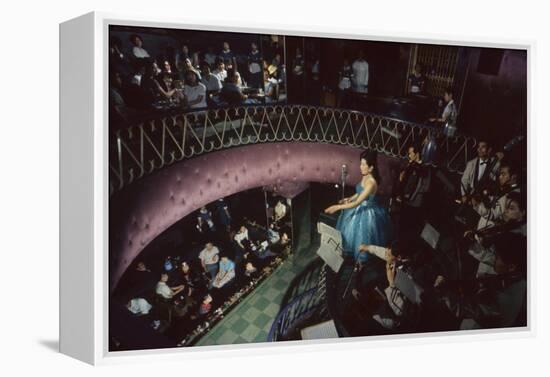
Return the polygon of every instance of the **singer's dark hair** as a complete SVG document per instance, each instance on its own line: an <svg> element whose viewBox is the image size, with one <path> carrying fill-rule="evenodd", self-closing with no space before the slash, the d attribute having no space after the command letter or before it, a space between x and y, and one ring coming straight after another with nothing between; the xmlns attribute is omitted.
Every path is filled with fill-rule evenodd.
<svg viewBox="0 0 550 377"><path fill-rule="evenodd" d="M360 156L360 160L364 159L369 167L373 167L372 173L371 173L373 177L374 177L378 184L380 184L380 178L377 166L378 165L377 160L377 151L375 150L366 150L362 152Z"/></svg>

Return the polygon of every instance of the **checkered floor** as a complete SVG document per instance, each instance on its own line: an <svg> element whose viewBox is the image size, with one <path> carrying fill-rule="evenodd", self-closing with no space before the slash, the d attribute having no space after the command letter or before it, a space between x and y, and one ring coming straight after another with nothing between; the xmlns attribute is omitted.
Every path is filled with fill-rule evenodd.
<svg viewBox="0 0 550 377"><path fill-rule="evenodd" d="M276 271L263 282L247 297L195 345L211 345L234 344L257 342L265 342L274 319L279 311L281 303L290 283L316 256L316 248L313 247L294 256L289 257Z"/></svg>

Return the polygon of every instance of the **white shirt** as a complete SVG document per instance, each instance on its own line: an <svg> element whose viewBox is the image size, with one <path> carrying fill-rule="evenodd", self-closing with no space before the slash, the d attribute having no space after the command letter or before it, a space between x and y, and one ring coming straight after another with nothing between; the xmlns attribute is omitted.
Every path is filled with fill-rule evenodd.
<svg viewBox="0 0 550 377"><path fill-rule="evenodd" d="M172 289L164 282L160 281L157 283L156 290L156 294L157 294L167 299L171 299L173 297L173 293Z"/></svg>
<svg viewBox="0 0 550 377"><path fill-rule="evenodd" d="M134 314L148 314L152 307L152 305L148 303L145 299L141 298L133 298L129 303L127 307L129 311L133 313Z"/></svg>
<svg viewBox="0 0 550 377"><path fill-rule="evenodd" d="M226 78L227 78L227 71L225 70L220 71L216 69L212 73L219 78L219 80L223 83Z"/></svg>
<svg viewBox="0 0 550 377"><path fill-rule="evenodd" d="M197 100L198 98L202 96L202 100L199 102L190 106L192 108L203 108L207 106L206 99L206 87L203 83L199 83L195 86L185 85L184 89L184 93L187 98L189 102Z"/></svg>
<svg viewBox="0 0 550 377"><path fill-rule="evenodd" d="M353 74L353 78L352 78L354 89L357 92L367 93L368 91L369 71L369 67L368 63L364 60L357 60L352 64Z"/></svg>
<svg viewBox="0 0 550 377"><path fill-rule="evenodd" d="M219 77L211 73L207 76L203 76L201 80L201 83L205 85L207 91L217 91L221 90L222 86L222 85L221 81Z"/></svg>
<svg viewBox="0 0 550 377"><path fill-rule="evenodd" d="M235 235L234 239L242 248L243 246L241 242L246 239L248 239L248 230L243 231L245 232L240 232Z"/></svg>
<svg viewBox="0 0 550 377"><path fill-rule="evenodd" d="M218 262L218 258L219 250L216 246L213 246L211 250L209 250L206 248L201 251L199 255L199 258L205 265L214 264Z"/></svg>
<svg viewBox="0 0 550 377"><path fill-rule="evenodd" d="M146 50L140 47L134 46L132 51L133 51L134 56L137 58L149 58L150 56Z"/></svg>
<svg viewBox="0 0 550 377"><path fill-rule="evenodd" d="M478 178L477 176L478 181L483 177L485 170L487 166L490 162L489 158L485 160L485 163L481 164L481 159L478 159Z"/></svg>
<svg viewBox="0 0 550 377"><path fill-rule="evenodd" d="M137 74L133 76L131 80L131 83L138 86L141 86L142 75L138 74Z"/></svg>

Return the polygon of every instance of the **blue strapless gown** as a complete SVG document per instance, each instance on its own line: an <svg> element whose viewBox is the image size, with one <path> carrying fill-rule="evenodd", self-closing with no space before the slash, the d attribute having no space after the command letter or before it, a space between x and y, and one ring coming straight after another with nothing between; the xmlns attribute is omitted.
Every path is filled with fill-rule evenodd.
<svg viewBox="0 0 550 377"><path fill-rule="evenodd" d="M359 245L364 244L375 245L384 247L388 247L391 240L392 232L392 225L387 211L383 206L379 204L376 195L369 195L364 201L355 208L342 210L337 221L336 227L342 234L344 254L354 257L356 261L365 262L371 255L367 253L359 253ZM356 191L359 195L364 189L360 183L356 185Z"/></svg>

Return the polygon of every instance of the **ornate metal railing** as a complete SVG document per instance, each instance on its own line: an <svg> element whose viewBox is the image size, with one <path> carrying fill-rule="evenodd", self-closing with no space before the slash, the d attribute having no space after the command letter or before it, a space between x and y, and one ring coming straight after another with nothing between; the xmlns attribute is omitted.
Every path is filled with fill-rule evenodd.
<svg viewBox="0 0 550 377"><path fill-rule="evenodd" d="M279 312L273 322L268 336L267 341L272 341L289 340L288 335L296 332L313 320L318 322L330 318L327 303L327 281L325 265L321 263L319 259L315 259L300 275L295 278L288 288L286 296L287 300L283 300L283 307Z"/></svg>
<svg viewBox="0 0 550 377"><path fill-rule="evenodd" d="M348 110L297 105L279 105L275 106L258 106L215 109L175 114L155 119L112 133L109 141L110 151L110 193L116 192L136 180L173 163L209 152L242 145L273 142L308 142L342 144L365 149L370 148L393 157L405 157L410 143L427 139L437 140L441 165L452 172L461 172L469 159L474 157L477 140L463 136L445 137L440 129L373 114Z"/></svg>

